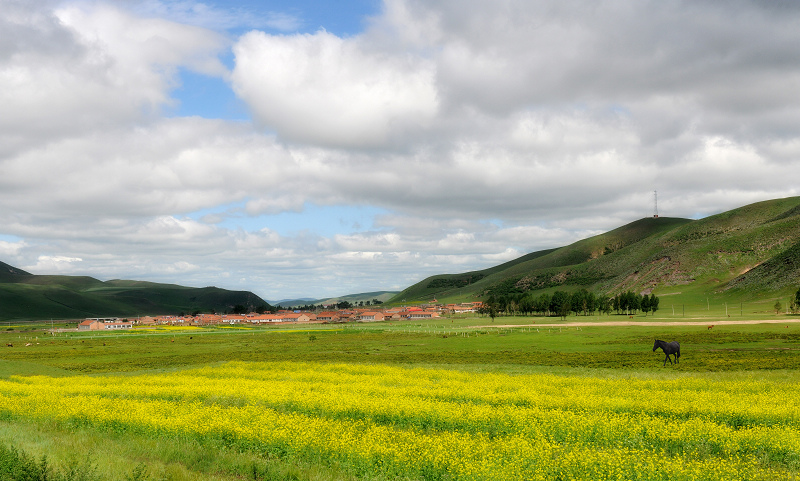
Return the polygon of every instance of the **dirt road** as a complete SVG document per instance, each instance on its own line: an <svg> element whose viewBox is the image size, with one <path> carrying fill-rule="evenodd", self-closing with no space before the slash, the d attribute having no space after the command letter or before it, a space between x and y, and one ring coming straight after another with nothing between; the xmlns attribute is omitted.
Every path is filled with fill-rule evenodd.
<svg viewBox="0 0 800 481"><path fill-rule="evenodd" d="M471 326L474 328L504 328L527 327L580 327L603 326L674 326L678 327L687 326L717 326L734 325L757 324L789 324L800 323L800 318L790 318L786 319L744 320L720 320L710 319L706 320L672 321L616 321L582 322L542 323L534 322L530 324L498 324L478 326Z"/></svg>

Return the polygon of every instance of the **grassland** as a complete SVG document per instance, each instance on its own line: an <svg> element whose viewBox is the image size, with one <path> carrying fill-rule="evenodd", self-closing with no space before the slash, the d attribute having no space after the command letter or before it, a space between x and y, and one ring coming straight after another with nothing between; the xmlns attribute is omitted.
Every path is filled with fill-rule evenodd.
<svg viewBox="0 0 800 481"><path fill-rule="evenodd" d="M513 479L521 475L536 479L633 479L664 479L659 470L672 470L668 479L795 479L800 471L800 406L796 406L800 361L800 317L763 311L756 304L743 304L741 315L709 302L706 309L694 304L687 315L663 308L654 316L572 316L566 319L527 317L457 317L411 322L240 328L161 328L112 333L66 331L53 324L5 323L0 330L0 360L0 445L11 446L64 472L82 472L83 479L217 479ZM681 363L662 369L663 355L651 351L654 337L682 342ZM655 427L664 425L678 434L665 434ZM732 321L764 321L757 324L723 324Z"/></svg>

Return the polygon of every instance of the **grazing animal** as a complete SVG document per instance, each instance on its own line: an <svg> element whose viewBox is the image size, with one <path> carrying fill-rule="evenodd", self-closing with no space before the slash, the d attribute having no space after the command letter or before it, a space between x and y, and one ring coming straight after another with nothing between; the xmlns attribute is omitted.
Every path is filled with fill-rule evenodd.
<svg viewBox="0 0 800 481"><path fill-rule="evenodd" d="M660 347L666 356L662 368L666 363L668 359L672 365L673 361L669 356L674 354L675 360L676 365L680 356L680 344L676 341L670 342L668 343L664 341L660 340L655 340L653 348L653 353Z"/></svg>
<svg viewBox="0 0 800 481"><path fill-rule="evenodd" d="M13 347L13 344L11 343L7 343L7 347Z"/></svg>
<svg viewBox="0 0 800 481"><path fill-rule="evenodd" d="M712 325L710 325L706 328L709 330L713 329L714 326Z"/></svg>

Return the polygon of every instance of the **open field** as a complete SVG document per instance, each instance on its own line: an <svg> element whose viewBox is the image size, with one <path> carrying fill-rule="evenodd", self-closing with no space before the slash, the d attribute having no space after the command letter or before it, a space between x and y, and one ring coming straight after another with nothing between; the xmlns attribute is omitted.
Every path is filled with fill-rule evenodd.
<svg viewBox="0 0 800 481"><path fill-rule="evenodd" d="M738 317L712 316L695 319L674 318L662 309L657 316L610 316L555 318L521 317L467 317L408 322L256 328L153 329L111 333L49 332L50 323L0 327L0 360L0 445L16 449L37 460L45 454L53 471L81 473L71 479L319 479L797 479L800 467L800 317L764 313ZM682 342L681 363L662 368L663 353L652 353L653 338Z"/></svg>

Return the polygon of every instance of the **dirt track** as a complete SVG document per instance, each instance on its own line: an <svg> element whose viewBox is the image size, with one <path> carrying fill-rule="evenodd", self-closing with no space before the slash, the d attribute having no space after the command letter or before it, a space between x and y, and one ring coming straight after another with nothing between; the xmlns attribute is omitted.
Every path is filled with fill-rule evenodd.
<svg viewBox="0 0 800 481"><path fill-rule="evenodd" d="M717 326L732 325L755 324L787 324L800 323L800 318L792 318L790 319L743 320L718 320L710 319L703 321L692 320L688 321L613 321L591 322L538 323L524 324L513 324L473 326L473 328L504 328L527 327L580 327L603 326L682 326Z"/></svg>

